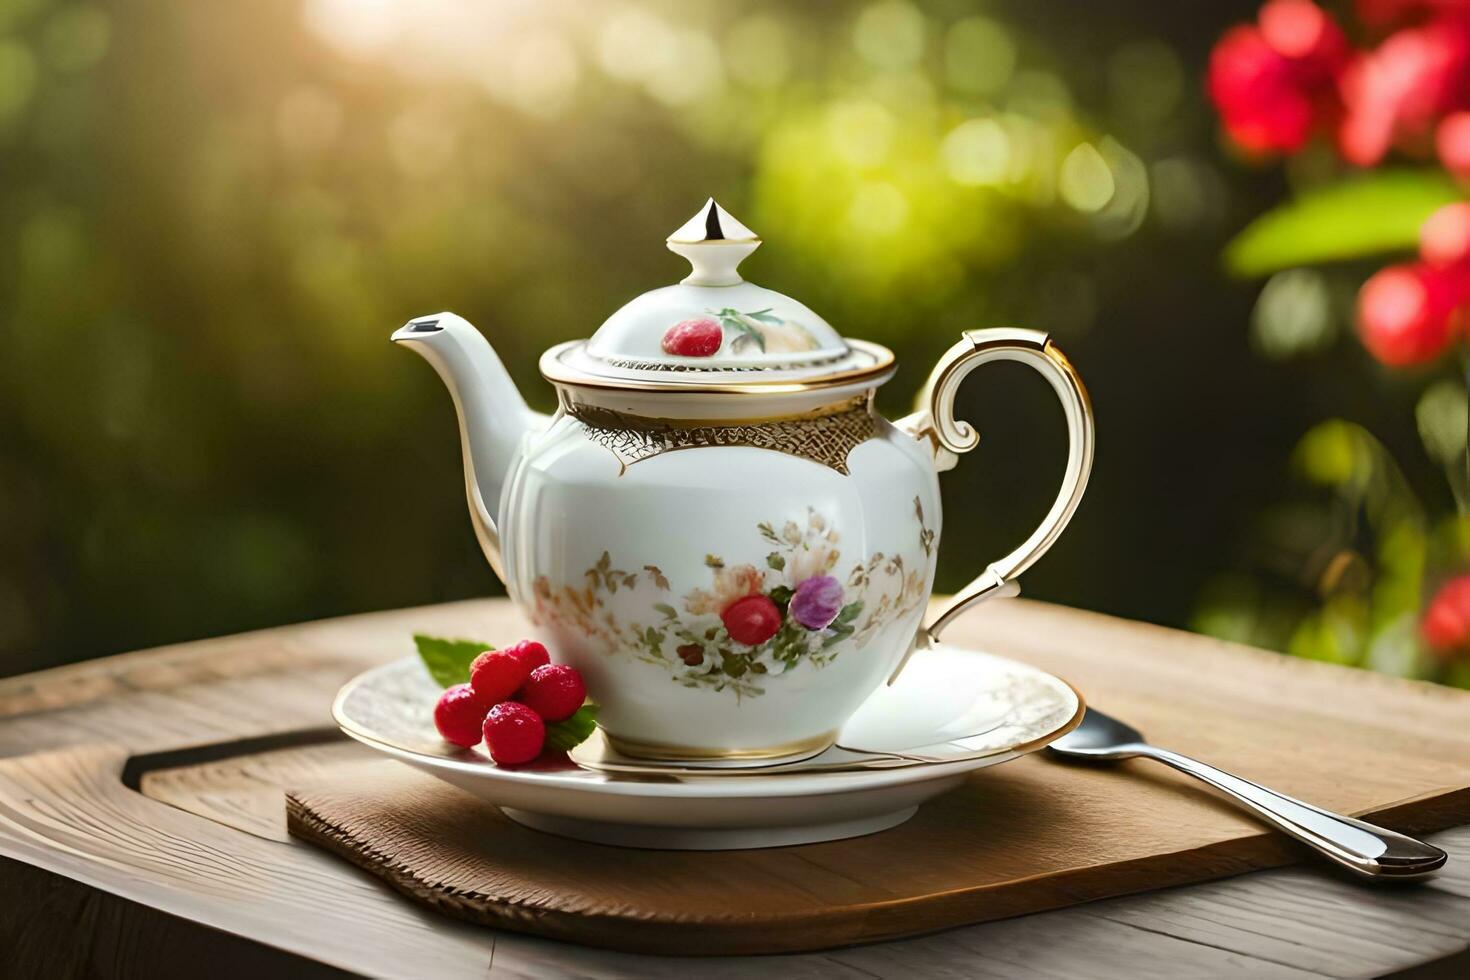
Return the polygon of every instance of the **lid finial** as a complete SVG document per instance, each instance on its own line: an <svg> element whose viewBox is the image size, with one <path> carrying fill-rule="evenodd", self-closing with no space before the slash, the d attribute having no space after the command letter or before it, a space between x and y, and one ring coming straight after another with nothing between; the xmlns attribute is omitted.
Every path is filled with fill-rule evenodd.
<svg viewBox="0 0 1470 980"><path fill-rule="evenodd" d="M697 213L667 239L668 248L687 259L692 267L692 273L681 282L687 285L714 286L735 285L744 281L735 269L739 263L759 246L761 240L750 229L734 218L711 197Z"/></svg>

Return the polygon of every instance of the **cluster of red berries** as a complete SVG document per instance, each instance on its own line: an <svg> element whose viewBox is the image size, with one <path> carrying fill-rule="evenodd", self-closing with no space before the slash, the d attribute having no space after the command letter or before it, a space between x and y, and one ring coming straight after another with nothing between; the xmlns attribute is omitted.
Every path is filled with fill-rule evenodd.
<svg viewBox="0 0 1470 980"><path fill-rule="evenodd" d="M450 686L440 697L433 712L436 729L447 742L467 748L484 741L494 762L510 765L528 762L539 756L545 744L546 725L570 718L582 705L587 694L580 674L570 665L552 664L545 646L533 640L523 640L507 648L483 652L471 663L469 683Z"/></svg>
<svg viewBox="0 0 1470 980"><path fill-rule="evenodd" d="M1450 172L1470 177L1470 4L1459 0L1358 0L1354 7L1369 33L1380 38L1376 46L1355 49L1332 16L1309 0L1270 0L1260 10L1256 23L1237 26L1224 34L1211 53L1208 88L1231 138L1250 153L1297 152L1317 133L1331 137L1345 160L1363 166L1376 164L1394 147L1413 153L1435 149Z"/></svg>

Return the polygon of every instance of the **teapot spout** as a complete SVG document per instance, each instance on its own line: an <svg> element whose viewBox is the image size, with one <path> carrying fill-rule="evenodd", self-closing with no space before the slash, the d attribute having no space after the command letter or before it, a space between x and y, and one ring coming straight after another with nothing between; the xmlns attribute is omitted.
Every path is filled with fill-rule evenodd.
<svg viewBox="0 0 1470 980"><path fill-rule="evenodd" d="M446 312L412 319L392 334L391 340L417 352L434 367L451 393L459 423L467 498L474 531L490 565L502 582L507 582L496 519L507 475L527 434L540 428L546 418L528 407L498 356L483 335L462 317Z"/></svg>

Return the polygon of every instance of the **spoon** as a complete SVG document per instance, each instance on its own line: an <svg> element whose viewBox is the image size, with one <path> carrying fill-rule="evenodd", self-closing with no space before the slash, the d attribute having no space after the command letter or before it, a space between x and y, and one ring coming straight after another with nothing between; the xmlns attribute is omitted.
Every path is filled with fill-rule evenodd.
<svg viewBox="0 0 1470 980"><path fill-rule="evenodd" d="M1427 876L1446 863L1447 853L1434 846L1363 821L1334 813L1284 795L1175 752L1149 745L1137 730L1090 707L1079 727L1047 746L1049 751L1069 759L1108 762L1139 757L1153 759L1201 780L1272 825L1303 842L1350 871L1366 878L1404 880Z"/></svg>

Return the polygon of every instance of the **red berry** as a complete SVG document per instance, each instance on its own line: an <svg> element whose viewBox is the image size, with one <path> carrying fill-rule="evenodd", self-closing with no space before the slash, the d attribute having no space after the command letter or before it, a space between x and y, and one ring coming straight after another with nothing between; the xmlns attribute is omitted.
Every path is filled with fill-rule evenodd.
<svg viewBox="0 0 1470 980"><path fill-rule="evenodd" d="M1421 635L1429 646L1440 655L1448 655L1470 649L1470 575L1462 575L1448 581L1438 590L1424 612L1420 625Z"/></svg>
<svg viewBox="0 0 1470 980"><path fill-rule="evenodd" d="M1419 237L1420 241L1420 254L1426 263L1437 268L1446 268L1464 264L1470 261L1470 202L1459 202L1440 207L1421 225Z"/></svg>
<svg viewBox="0 0 1470 980"><path fill-rule="evenodd" d="M707 357L716 353L723 343L723 329L719 322L711 317L704 316L684 320L669 328L662 338L662 350L671 355L691 357Z"/></svg>
<svg viewBox="0 0 1470 980"><path fill-rule="evenodd" d="M1423 264L1405 264L1388 267L1375 274L1363 285L1358 298L1359 334L1365 346L1376 359L1389 367L1401 367L1433 360L1448 345L1457 291L1450 277Z"/></svg>
<svg viewBox="0 0 1470 980"><path fill-rule="evenodd" d="M1436 151L1443 166L1456 177L1462 180L1470 179L1470 111L1459 111L1447 115L1440 123L1436 131L1435 139Z"/></svg>
<svg viewBox="0 0 1470 980"><path fill-rule="evenodd" d="M722 620L729 636L737 642L752 646L759 645L772 637L781 625L781 613L773 601L765 595L753 595L739 599L727 607L721 615Z"/></svg>
<svg viewBox="0 0 1470 980"><path fill-rule="evenodd" d="M556 722L568 718L581 707L586 697L585 683L576 669L566 664L546 664L532 671L530 678L517 694L515 699L533 709L546 722Z"/></svg>
<svg viewBox="0 0 1470 980"><path fill-rule="evenodd" d="M490 650L481 653L470 666L470 683L475 692L486 705L495 705L508 699L524 684L531 671L530 667L521 659L505 651Z"/></svg>
<svg viewBox="0 0 1470 980"><path fill-rule="evenodd" d="M463 747L470 747L479 743L488 708L468 684L459 684L447 688L440 696L434 708L433 716L436 729L445 741Z"/></svg>
<svg viewBox="0 0 1470 980"><path fill-rule="evenodd" d="M492 759L498 764L512 765L531 761L541 753L545 738L545 724L535 711L523 704L509 701L497 705L490 710L483 723L483 736Z"/></svg>
<svg viewBox="0 0 1470 980"><path fill-rule="evenodd" d="M551 659L546 647L538 641L526 639L504 648L504 652L527 666L527 677L536 668L550 663Z"/></svg>

